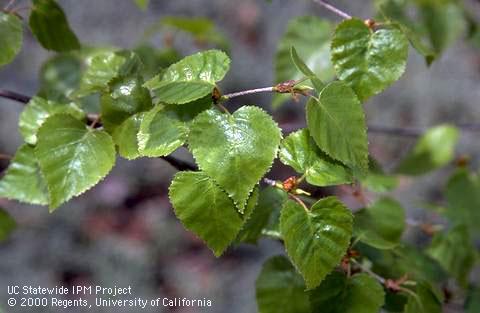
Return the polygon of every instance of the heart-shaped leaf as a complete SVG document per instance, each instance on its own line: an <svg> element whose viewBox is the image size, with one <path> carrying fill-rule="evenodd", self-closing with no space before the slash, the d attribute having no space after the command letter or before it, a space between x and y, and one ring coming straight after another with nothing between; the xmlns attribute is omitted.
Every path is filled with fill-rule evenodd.
<svg viewBox="0 0 480 313"><path fill-rule="evenodd" d="M37 138L36 134L39 128L48 117L55 114L64 113L69 114L80 120L85 117L85 113L74 103L63 104L37 97L33 97L27 105L20 115L19 124L19 130L26 142L33 145L36 144Z"/></svg>
<svg viewBox="0 0 480 313"><path fill-rule="evenodd" d="M214 253L217 257L221 255L234 239L244 224L246 217L238 213L233 202L223 190L207 175L202 172L179 172L175 176L169 189L169 196L176 215L187 229L198 235ZM258 192L254 192L250 198L247 205L247 211L251 212L257 203Z"/></svg>
<svg viewBox="0 0 480 313"><path fill-rule="evenodd" d="M23 38L23 33L22 22L19 17L13 14L10 14L0 11L0 47L2 47L0 50L0 66L10 63L15 57L21 49Z"/></svg>
<svg viewBox="0 0 480 313"><path fill-rule="evenodd" d="M33 147L25 144L20 147L11 161L5 174L0 181L0 197L17 200L21 202L40 205L48 205L48 197L46 183L40 172L40 170L34 151Z"/></svg>
<svg viewBox="0 0 480 313"><path fill-rule="evenodd" d="M383 28L373 31L361 20L353 18L344 21L337 26L332 41L331 47L332 59L338 78L351 86L362 101L380 92L400 78L405 69L408 55L408 42L403 33L399 30L395 28Z"/></svg>
<svg viewBox="0 0 480 313"><path fill-rule="evenodd" d="M309 313L311 312L308 294L304 291L305 287L302 277L295 271L295 269L287 258L283 256L275 256L266 261L263 265L262 270L256 281L256 296L259 313Z"/></svg>
<svg viewBox="0 0 480 313"><path fill-rule="evenodd" d="M354 233L361 241L378 249L389 249L393 248L399 244L402 235L405 227L405 212L402 206L396 201L390 198L385 197L378 200L370 206L355 213L355 218Z"/></svg>
<svg viewBox="0 0 480 313"><path fill-rule="evenodd" d="M333 158L342 162L353 169L359 170L365 173L368 169L368 144L364 112L358 99L353 90L344 83L336 81L329 84L323 89L319 96L318 100L314 98L310 99L307 105L307 124L311 135L314 139L319 148Z"/></svg>
<svg viewBox="0 0 480 313"><path fill-rule="evenodd" d="M189 147L201 169L216 181L220 187L226 191L234 201L241 213L244 209L245 203L254 187L271 166L276 155L281 136L280 129L268 114L258 107L250 106L244 106L231 115L222 113L217 110L208 110L198 115L192 123L188 139Z"/></svg>
<svg viewBox="0 0 480 313"><path fill-rule="evenodd" d="M327 275L338 265L345 254L349 245L352 233L353 221L353 217L350 211L335 197L327 197L315 203L308 211L299 204L291 200L287 201L282 210L280 221L280 230L283 236L287 252L296 267L304 278L308 289L312 289L318 286Z"/></svg>
<svg viewBox="0 0 480 313"><path fill-rule="evenodd" d="M279 155L282 162L294 168L297 172L305 174L307 182L313 185L320 186L326 186L350 183L353 178L351 170L341 163L332 159L318 148L310 134L308 129L303 129L296 132L292 133L282 141Z"/></svg>
<svg viewBox="0 0 480 313"><path fill-rule="evenodd" d="M187 57L174 64L167 68L165 72L153 78L145 83L145 87L151 90L155 94L158 101L173 104L184 104L201 98L211 93L215 87L217 82L223 79L229 69L230 64L230 60L224 52L217 50L208 50Z"/></svg>
<svg viewBox="0 0 480 313"><path fill-rule="evenodd" d="M29 20L29 24L30 28L37 39L45 49L52 50L60 52L74 50L80 48L80 44L76 36L71 29L69 25L66 17L61 7L54 0L33 0L32 8Z"/></svg>
<svg viewBox="0 0 480 313"><path fill-rule="evenodd" d="M373 278L367 274L361 273L348 278L342 273L336 272L332 272L321 284L318 288L310 292L310 298L313 313L378 313L384 302L385 294L381 285Z"/></svg>
<svg viewBox="0 0 480 313"><path fill-rule="evenodd" d="M47 119L40 128L37 135L38 139L35 153L39 162L41 171L46 180L47 184L50 202L50 207L52 211L73 197L81 194L96 184L109 173L115 163L115 147L111 137L104 131L87 128L85 124L69 115L63 114L56 114Z"/></svg>

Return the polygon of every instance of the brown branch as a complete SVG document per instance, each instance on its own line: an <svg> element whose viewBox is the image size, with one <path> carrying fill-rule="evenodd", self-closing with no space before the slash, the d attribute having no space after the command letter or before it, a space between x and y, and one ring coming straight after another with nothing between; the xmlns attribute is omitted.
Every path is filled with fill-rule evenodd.
<svg viewBox="0 0 480 313"><path fill-rule="evenodd" d="M30 101L31 97L21 94L12 91L0 89L0 97L3 98L9 99L20 103L26 104Z"/></svg>
<svg viewBox="0 0 480 313"><path fill-rule="evenodd" d="M173 167L180 171L191 170L189 171L194 171L198 170L197 166L188 162L178 159L172 156L168 155L169 156L165 156L159 157L162 159L167 162Z"/></svg>
<svg viewBox="0 0 480 313"><path fill-rule="evenodd" d="M352 16L343 11L324 1L320 0L314 0L312 1L320 5L334 13L345 19L351 19L352 17Z"/></svg>

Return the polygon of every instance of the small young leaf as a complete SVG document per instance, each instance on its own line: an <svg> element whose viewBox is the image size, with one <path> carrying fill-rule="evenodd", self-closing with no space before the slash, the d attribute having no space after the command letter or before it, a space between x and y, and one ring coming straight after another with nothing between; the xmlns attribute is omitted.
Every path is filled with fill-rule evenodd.
<svg viewBox="0 0 480 313"><path fill-rule="evenodd" d="M142 87L143 80L140 76L117 77L110 81L109 86L109 91L102 94L101 99L101 112L102 122L106 130L112 133L114 129L133 114L149 110L153 106L151 97L148 89Z"/></svg>
<svg viewBox="0 0 480 313"><path fill-rule="evenodd" d="M325 87L325 85L317 76L304 62L300 57L295 49L292 45L291 50L291 57L292 61L298 70L304 74L305 76L309 78L318 94L321 90Z"/></svg>
<svg viewBox="0 0 480 313"><path fill-rule="evenodd" d="M296 132L292 133L282 141L279 154L282 163L292 167L299 173L304 173L306 176L306 181L312 185L321 186L327 186L350 183L353 179L353 175L350 169L341 163L332 159L318 148L314 141L311 137L308 129L303 129Z"/></svg>
<svg viewBox="0 0 480 313"><path fill-rule="evenodd" d="M76 36L71 29L69 25L66 17L61 7L53 0L33 0L33 4L29 20L29 25L32 32L43 47L48 50L53 50L59 52L80 49L80 44Z"/></svg>
<svg viewBox="0 0 480 313"><path fill-rule="evenodd" d="M235 238L245 222L245 218L238 213L233 202L223 190L212 179L202 172L179 172L175 176L169 189L169 196L176 215L187 229L193 232L201 238L214 253L217 257L221 255ZM247 211L251 211L256 204L258 193L253 193L247 204Z"/></svg>
<svg viewBox="0 0 480 313"><path fill-rule="evenodd" d="M393 248L399 244L405 227L405 212L402 206L396 201L390 198L385 197L378 200L370 206L359 211L355 214L354 233L361 241L378 249L389 249Z"/></svg>
<svg viewBox="0 0 480 313"><path fill-rule="evenodd" d="M241 213L251 191L271 166L276 155L281 136L280 129L268 114L258 107L250 106L244 106L231 115L221 113L216 110L208 110L198 115L191 124L188 140L189 147L201 170L211 177L231 196Z"/></svg>
<svg viewBox="0 0 480 313"><path fill-rule="evenodd" d="M108 92L108 83L118 76L128 76L137 74L142 67L142 64L138 56L132 52L126 51L112 51L108 50L106 51L100 52L87 59L88 66L82 77L79 89L74 92L73 96L82 97L99 91Z"/></svg>
<svg viewBox="0 0 480 313"><path fill-rule="evenodd" d="M475 262L475 248L471 240L469 232L467 227L463 225L457 225L445 234L441 233L435 235L430 246L428 247L427 252L431 257L438 261L439 264L462 285L465 286L467 282L468 276Z"/></svg>
<svg viewBox="0 0 480 313"><path fill-rule="evenodd" d="M43 175L47 183L51 211L72 198L81 194L95 185L109 173L115 162L115 147L111 138L105 131L89 129L84 124L70 115L58 114L48 118L40 128L37 135L38 139L35 152Z"/></svg>
<svg viewBox="0 0 480 313"><path fill-rule="evenodd" d="M138 142L137 135L140 129L140 126L145 116L145 112L141 112L131 116L124 121L120 126L116 127L114 131L112 136L113 140L117 146L119 155L126 159L131 160L135 159L141 156L139 152L139 146Z"/></svg>
<svg viewBox="0 0 480 313"><path fill-rule="evenodd" d="M258 203L252 214L240 232L237 237L237 241L253 244L257 243L262 233L262 231L267 225L271 217L273 211L282 207L284 202L287 198L287 194L283 191L272 187L267 187L266 189L262 190L259 195Z"/></svg>
<svg viewBox="0 0 480 313"><path fill-rule="evenodd" d="M40 127L48 117L55 114L64 113L69 114L80 120L85 119L85 113L74 103L63 104L37 97L33 97L20 115L19 124L19 130L26 142L33 145L36 144L37 138L37 132Z"/></svg>
<svg viewBox="0 0 480 313"><path fill-rule="evenodd" d="M158 101L173 104L184 104L201 98L211 93L215 87L217 82L223 79L229 69L230 64L230 60L226 54L217 50L208 50L187 57L172 65L162 74L157 76L146 82L144 86L151 90L155 94Z"/></svg>
<svg viewBox="0 0 480 313"><path fill-rule="evenodd" d="M476 235L480 234L480 227L479 223L480 219L480 181L477 175L471 174L465 169L459 169L451 176L447 184L446 191L446 197L448 204L445 213L450 222L467 225L472 233Z"/></svg>
<svg viewBox="0 0 480 313"><path fill-rule="evenodd" d="M286 249L288 254L297 268L304 278L308 289L312 289L318 286L326 276L335 266L339 264L349 245L352 233L353 219L351 212L338 200L334 197L327 197L315 203L308 212L298 203L290 200L286 202L282 210L280 221L280 229L284 239Z"/></svg>
<svg viewBox="0 0 480 313"><path fill-rule="evenodd" d="M362 20L354 18L346 20L339 24L335 31L331 47L332 59L338 78L351 86L362 102L372 96L377 94L383 90L401 77L405 69L408 55L408 43L403 33L399 30L395 28L384 28L374 31L368 28Z"/></svg>
<svg viewBox="0 0 480 313"><path fill-rule="evenodd" d="M14 219L12 218L8 212L1 208L0 209L0 242L5 240L16 227L16 223Z"/></svg>
<svg viewBox="0 0 480 313"><path fill-rule="evenodd" d="M40 169L35 156L33 147L25 144L19 148L11 162L5 174L0 181L0 197L17 200L26 203L40 205L48 205L48 195L45 181L40 172Z"/></svg>
<svg viewBox="0 0 480 313"><path fill-rule="evenodd" d="M280 40L278 49L275 58L275 82L279 83L289 80L297 80L304 77L292 63L290 50L293 45L298 55L304 60L307 67L313 71L321 81L329 81L336 75L331 62L330 49L330 40L333 30L332 24L326 20L312 16L306 16L293 19L288 23L286 32ZM286 99L284 95L274 94L273 107L277 106L282 103Z"/></svg>
<svg viewBox="0 0 480 313"><path fill-rule="evenodd" d="M426 282L417 282L414 290L416 297L412 295L408 294L408 300L403 313L442 313L442 307L443 299L442 295L438 292L434 291L432 286Z"/></svg>
<svg viewBox="0 0 480 313"><path fill-rule="evenodd" d="M0 11L0 66L7 64L13 61L15 57L21 49L22 44L23 40L23 34L22 21L17 16Z"/></svg>
<svg viewBox="0 0 480 313"><path fill-rule="evenodd" d="M256 281L256 296L259 313L309 313L311 312L308 294L304 291L305 287L302 277L296 271L288 259L283 256L275 256L266 261L263 266L261 272Z"/></svg>
<svg viewBox="0 0 480 313"><path fill-rule="evenodd" d="M458 129L449 125L441 125L429 129L418 141L413 149L397 167L396 172L400 174L411 175L421 175L446 165L453 159L455 147L459 137Z"/></svg>
<svg viewBox="0 0 480 313"><path fill-rule="evenodd" d="M368 144L364 112L358 99L353 90L344 83L340 82L332 82L325 87L319 95L319 99L311 98L307 105L307 124L311 135L314 139L319 148L333 158L342 162L353 169L364 172L368 170Z"/></svg>
<svg viewBox="0 0 480 313"><path fill-rule="evenodd" d="M316 289L310 291L309 295L313 313L378 313L384 302L385 294L381 285L373 278L366 274L362 273L354 275L349 279L342 273L333 271Z"/></svg>

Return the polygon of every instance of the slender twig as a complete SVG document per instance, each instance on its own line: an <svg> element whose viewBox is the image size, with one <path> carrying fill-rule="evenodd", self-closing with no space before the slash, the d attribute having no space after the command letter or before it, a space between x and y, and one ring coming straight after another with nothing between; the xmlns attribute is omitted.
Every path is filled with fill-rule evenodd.
<svg viewBox="0 0 480 313"><path fill-rule="evenodd" d="M170 165L180 171L188 170L193 171L194 171L198 170L197 166L185 161L181 160L169 155L170 156L165 156L159 157L169 163Z"/></svg>
<svg viewBox="0 0 480 313"><path fill-rule="evenodd" d="M6 90L0 89L0 98L4 98L8 99L25 104L26 104L30 101L31 97L8 90Z"/></svg>
<svg viewBox="0 0 480 313"><path fill-rule="evenodd" d="M242 91L226 94L221 97L225 99L226 100L231 99L237 97L253 94L271 92L276 92L275 87L271 86L272 87L268 87L253 89Z"/></svg>
<svg viewBox="0 0 480 313"><path fill-rule="evenodd" d="M4 8L3 10L6 11L8 11L10 7L14 4L16 0L10 0Z"/></svg>
<svg viewBox="0 0 480 313"><path fill-rule="evenodd" d="M351 259L351 261L357 265L362 271L368 274L377 280L382 284L385 284L386 280L385 278L375 273L365 266L354 259Z"/></svg>
<svg viewBox="0 0 480 313"><path fill-rule="evenodd" d="M325 2L326 1L318 0L314 0L312 1L320 5L334 13L345 19L351 19L352 17L352 16L341 10L337 8L332 5Z"/></svg>

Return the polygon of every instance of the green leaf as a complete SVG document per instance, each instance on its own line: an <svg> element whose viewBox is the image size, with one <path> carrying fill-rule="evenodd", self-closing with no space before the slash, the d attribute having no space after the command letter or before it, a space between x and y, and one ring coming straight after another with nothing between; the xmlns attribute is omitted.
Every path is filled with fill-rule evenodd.
<svg viewBox="0 0 480 313"><path fill-rule="evenodd" d="M416 297L409 294L407 303L403 312L406 313L442 313L442 306L443 298L439 292L435 292L432 287L426 282L417 282L417 284L415 287L415 291Z"/></svg>
<svg viewBox="0 0 480 313"><path fill-rule="evenodd" d="M337 272L331 272L321 284L319 287L310 292L310 298L313 313L378 313L384 302L385 293L381 285L375 279L364 273L354 275L348 279L344 274Z"/></svg>
<svg viewBox="0 0 480 313"><path fill-rule="evenodd" d="M149 2L149 0L134 0L136 4L140 9L145 11L147 9Z"/></svg>
<svg viewBox="0 0 480 313"><path fill-rule="evenodd" d="M298 203L290 200L286 202L282 210L280 221L280 229L284 239L286 251L295 265L304 278L308 289L312 289L319 285L324 278L338 265L345 254L349 245L352 233L353 219L351 212L338 200L334 197L328 197L316 202L308 212Z"/></svg>
<svg viewBox="0 0 480 313"><path fill-rule="evenodd" d="M361 185L366 188L374 192L381 193L387 192L391 191L397 187L398 183L398 178L393 175L389 175L384 172L380 164L374 159L370 156L369 161L370 168L368 174L364 177L361 178Z"/></svg>
<svg viewBox="0 0 480 313"><path fill-rule="evenodd" d="M403 207L396 201L390 198L385 197L378 200L370 206L359 211L355 214L354 233L361 241L378 249L391 249L398 245L405 228L405 222L406 216Z"/></svg>
<svg viewBox="0 0 480 313"><path fill-rule="evenodd" d="M283 191L273 187L268 187L265 189L260 191L258 203L250 217L240 232L237 237L237 241L253 244L257 243L262 234L262 230L267 227L273 211L278 210L283 206L283 202L287 199L287 194Z"/></svg>
<svg viewBox="0 0 480 313"><path fill-rule="evenodd" d="M160 72L181 59L179 52L172 48L168 48L160 50L151 45L144 44L132 50L137 54L141 61L144 65L142 73L146 79L149 79Z"/></svg>
<svg viewBox="0 0 480 313"><path fill-rule="evenodd" d="M209 50L189 56L170 66L162 75L158 75L146 82L144 86L151 90L155 94L158 101L173 104L184 104L201 98L211 93L215 87L217 82L223 79L229 69L230 64L230 60L225 53L217 50Z"/></svg>
<svg viewBox="0 0 480 313"><path fill-rule="evenodd" d="M270 168L276 156L281 137L281 132L271 116L258 107L250 106L244 106L232 114L224 114L212 109L199 114L192 123L188 140L189 147L200 168L217 182L221 188L225 190L234 201L240 212L242 212L250 193L254 187Z"/></svg>
<svg viewBox="0 0 480 313"><path fill-rule="evenodd" d="M329 81L334 78L335 74L331 61L330 50L330 41L333 30L333 26L329 21L313 16L305 16L295 18L289 21L285 34L280 40L277 52L274 60L275 66L275 82L279 83L290 80L297 80L303 77L302 73L292 64L290 48L294 46L300 59L304 60L307 67L311 69L321 81ZM274 94L273 106L275 107L282 103L286 99L285 95Z"/></svg>
<svg viewBox="0 0 480 313"><path fill-rule="evenodd" d="M101 95L101 114L102 122L106 130L111 132L124 121L132 115L140 112L147 111L153 107L151 96L147 88L142 87L143 79L139 76L124 76L112 79L109 84L109 91Z"/></svg>
<svg viewBox="0 0 480 313"><path fill-rule="evenodd" d="M150 157L156 157L168 155L184 144L186 140L188 132L188 129L183 121L181 121L176 111L167 109L162 105L158 105L146 114L141 124L138 134L138 140L141 154Z"/></svg>
<svg viewBox="0 0 480 313"><path fill-rule="evenodd" d="M407 10L411 7L407 7L405 1L391 0L376 0L376 6L382 15L388 22L393 24L401 30L405 35L414 49L419 53L424 56L427 63L429 65L433 62L436 57L436 53L430 45L426 43L424 38L426 34L423 28L413 22L407 14Z"/></svg>
<svg viewBox="0 0 480 313"><path fill-rule="evenodd" d="M309 78L313 85L316 91L319 92L325 87L325 85L317 76L305 63L300 57L297 52L295 48L292 45L290 53L292 61L298 70L304 74L305 76Z"/></svg>
<svg viewBox="0 0 480 313"><path fill-rule="evenodd" d="M113 140L117 146L119 155L126 159L131 160L135 159L141 156L139 152L139 146L138 142L137 135L140 129L140 126L145 116L145 112L141 112L131 116L124 121L120 126L116 127L114 131L112 136Z"/></svg>
<svg viewBox="0 0 480 313"><path fill-rule="evenodd" d="M478 313L480 310L480 287L476 286L478 287L474 287L470 288L468 293L466 302L465 303L465 312L468 313Z"/></svg>
<svg viewBox="0 0 480 313"><path fill-rule="evenodd" d="M465 169L458 169L450 178L446 187L446 199L448 203L445 213L449 220L454 223L458 223L467 225L472 233L472 234L476 235L480 234L480 226L477 221L480 221L480 192L480 181L477 175L471 174Z"/></svg>
<svg viewBox="0 0 480 313"><path fill-rule="evenodd" d="M106 92L109 90L108 85L114 78L121 76L128 76L137 74L142 67L142 64L138 56L132 52L126 51L112 51L108 50L95 54L86 60L87 64L87 69L83 75L79 89L72 95L76 97L81 97L100 91Z"/></svg>
<svg viewBox="0 0 480 313"><path fill-rule="evenodd" d="M48 201L47 190L45 181L41 174L34 152L34 148L25 144L19 148L11 162L5 174L0 181L0 197L17 200L21 202L40 205L47 205Z"/></svg>
<svg viewBox="0 0 480 313"><path fill-rule="evenodd" d="M449 125L441 125L429 129L417 142L413 149L397 167L396 172L400 174L411 175L422 175L446 165L454 158L454 153L455 147L458 141L459 135L458 129Z"/></svg>
<svg viewBox="0 0 480 313"><path fill-rule="evenodd" d="M0 11L0 47L2 47L0 51L0 66L10 63L20 51L22 46L23 38L23 34L22 21L17 16Z"/></svg>
<svg viewBox="0 0 480 313"><path fill-rule="evenodd" d="M40 73L40 89L37 95L46 99L58 101L66 101L68 96L79 86L81 80L82 70L82 61L78 56L71 54L58 54L47 60L42 66Z"/></svg>
<svg viewBox="0 0 480 313"><path fill-rule="evenodd" d="M288 259L283 256L275 256L266 261L263 266L260 274L256 282L256 296L259 313L309 313L311 312L308 294L304 291L305 287L302 277L296 271Z"/></svg>
<svg viewBox="0 0 480 313"><path fill-rule="evenodd" d="M51 101L38 97L33 97L27 105L20 115L19 124L19 130L26 142L33 145L37 143L37 131L49 116L62 113L69 114L82 121L85 117L85 114L76 104L72 103L64 104Z"/></svg>
<svg viewBox="0 0 480 313"><path fill-rule="evenodd" d="M465 28L465 20L463 10L456 0L434 1L416 0L424 26L429 36L433 49L439 54L445 50L449 46L454 43L461 33Z"/></svg>
<svg viewBox="0 0 480 313"><path fill-rule="evenodd" d="M1 208L0 209L0 242L5 240L16 227L16 223L14 219L12 218L8 212Z"/></svg>
<svg viewBox="0 0 480 313"><path fill-rule="evenodd" d="M311 98L307 105L307 124L311 135L314 139L319 148L333 158L342 162L353 169L362 171L364 172L368 170L368 144L364 112L358 99L352 89L345 84L339 81L328 84L319 95L319 99Z"/></svg>
<svg viewBox="0 0 480 313"><path fill-rule="evenodd" d="M345 82L352 87L362 102L372 96L377 94L383 90L401 77L405 69L408 55L408 43L403 33L399 30L395 28L384 28L374 31L370 30L361 19L352 18L345 20L337 26L331 45L332 61L339 79Z"/></svg>
<svg viewBox="0 0 480 313"><path fill-rule="evenodd" d="M170 154L185 143L189 130L191 120L199 114L212 106L212 98L209 96L203 98L181 106L166 104L159 104L147 113L141 125L138 135L140 151L142 155L152 157L157 157Z"/></svg>
<svg viewBox="0 0 480 313"><path fill-rule="evenodd" d="M206 174L202 172L179 172L175 176L169 189L169 196L176 215L187 229L193 232L201 238L214 253L217 257L221 255L235 238L242 227L245 221L244 217L238 213L233 202L223 190ZM251 211L256 204L258 193L254 192L248 202L246 211Z"/></svg>
<svg viewBox="0 0 480 313"><path fill-rule="evenodd" d="M48 118L40 128L37 135L38 139L35 152L43 175L47 182L51 211L72 198L81 194L95 185L109 173L115 162L115 148L111 137L104 131L87 128L85 124L70 115L58 114Z"/></svg>
<svg viewBox="0 0 480 313"><path fill-rule="evenodd" d="M39 42L45 49L60 52L80 49L80 44L76 36L71 29L69 25L66 17L61 7L54 0L33 0L33 4L29 19L29 25L32 32Z"/></svg>
<svg viewBox="0 0 480 313"><path fill-rule="evenodd" d="M282 141L279 156L283 163L294 168L299 173L306 174L306 181L312 185L321 186L326 186L349 183L354 179L351 170L346 167L341 163L332 159L318 148L314 141L310 136L308 129L302 129L291 134Z"/></svg>
<svg viewBox="0 0 480 313"><path fill-rule="evenodd" d="M441 264L444 269L458 281L461 285L465 286L467 282L468 276L475 262L475 248L471 240L469 232L467 227L463 225L457 225L445 234L441 233L436 234L426 252L440 264Z"/></svg>

